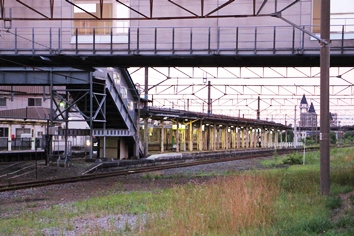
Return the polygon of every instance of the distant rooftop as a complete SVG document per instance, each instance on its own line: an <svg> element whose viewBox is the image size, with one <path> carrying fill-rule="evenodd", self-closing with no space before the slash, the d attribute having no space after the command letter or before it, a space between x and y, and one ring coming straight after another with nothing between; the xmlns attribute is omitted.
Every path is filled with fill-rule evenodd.
<svg viewBox="0 0 354 236"><path fill-rule="evenodd" d="M305 94L304 94L301 100L300 105L306 104L307 105L308 105L307 98L306 100Z"/></svg>
<svg viewBox="0 0 354 236"><path fill-rule="evenodd" d="M309 107L309 112L314 113L316 113L314 107L313 103L311 101L310 109Z"/></svg>

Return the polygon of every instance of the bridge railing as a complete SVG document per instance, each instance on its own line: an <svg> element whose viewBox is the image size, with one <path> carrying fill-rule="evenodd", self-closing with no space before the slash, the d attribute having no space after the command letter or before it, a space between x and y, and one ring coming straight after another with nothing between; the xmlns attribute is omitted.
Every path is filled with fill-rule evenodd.
<svg viewBox="0 0 354 236"><path fill-rule="evenodd" d="M199 55L230 54L234 55L255 54L319 54L320 45L318 41L306 33L312 31L313 26L302 26L303 31L291 26L259 26L257 27L152 27L106 28L78 28L22 27L0 30L0 54L106 54L139 55L150 54L163 55L176 54ZM335 30L331 44L331 53L342 54L354 52L354 25L338 25L331 28Z"/></svg>

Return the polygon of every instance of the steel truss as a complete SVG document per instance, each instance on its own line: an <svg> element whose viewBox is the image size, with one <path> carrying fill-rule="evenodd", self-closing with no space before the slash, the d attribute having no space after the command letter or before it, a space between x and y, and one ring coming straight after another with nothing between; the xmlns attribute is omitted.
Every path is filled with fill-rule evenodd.
<svg viewBox="0 0 354 236"><path fill-rule="evenodd" d="M98 0L94 3L98 4L99 12L98 16L91 13L82 8L72 0L56 0L44 1L37 5L35 1L29 2L21 0L15 0L18 6L26 8L34 14L15 14L11 15L6 13L10 5L4 0L0 0L0 20L54 20L67 21L77 20L77 18L70 17L59 17L61 9L58 5L60 3L74 6L86 13L87 17L80 19L81 20L158 20L189 19L212 18L238 18L264 16L281 17L282 12L288 9L301 0L294 0L289 2L288 0L281 0L271 1L267 0L249 1L251 7L246 10L241 7L237 7L235 11L231 15L227 9L229 7L243 4L235 0L227 0L219 2L211 3L205 0L195 1L184 1L168 0L163 2L158 0L140 1L128 1L114 0L135 13L131 16L118 18L108 17L103 17L104 4L112 1L104 0ZM172 8L177 10L170 12L156 10L161 7L166 8ZM140 9L140 4L147 5L148 12L142 12ZM181 17L181 9L184 14Z"/></svg>

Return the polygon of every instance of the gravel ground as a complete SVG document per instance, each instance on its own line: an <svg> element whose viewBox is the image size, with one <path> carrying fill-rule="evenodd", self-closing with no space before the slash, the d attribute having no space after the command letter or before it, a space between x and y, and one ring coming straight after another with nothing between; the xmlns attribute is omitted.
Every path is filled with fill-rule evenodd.
<svg viewBox="0 0 354 236"><path fill-rule="evenodd" d="M102 196L113 192L136 191L142 191L151 190L159 188L167 188L190 182L201 182L209 180L214 177L192 178L188 176L194 173L217 174L229 171L240 171L248 169L252 169L260 167L260 159L255 160L242 160L196 166L155 172L151 175L177 176L180 178L158 178L153 181L148 178L143 178L140 174L135 174L123 177L113 177L85 182L60 185L55 185L44 187L6 192L0 193L0 219L16 215L26 210L31 212L49 208L53 205L64 204L81 200L96 196ZM89 218L77 219L73 222L73 229L64 232L59 229L54 228L50 229L43 229L42 235L79 235L83 234L90 235L91 230L100 229L113 229L118 230L129 225L132 227L136 224L137 216L129 215L113 215L100 218L93 216ZM72 166L67 168L54 166L46 167L43 164L39 165L37 171L38 179L43 179L74 176L81 174L90 164L82 162L75 162ZM35 172L25 176L21 177L20 180L35 180ZM9 180L0 179L0 185L9 182ZM20 181L15 179L10 182Z"/></svg>

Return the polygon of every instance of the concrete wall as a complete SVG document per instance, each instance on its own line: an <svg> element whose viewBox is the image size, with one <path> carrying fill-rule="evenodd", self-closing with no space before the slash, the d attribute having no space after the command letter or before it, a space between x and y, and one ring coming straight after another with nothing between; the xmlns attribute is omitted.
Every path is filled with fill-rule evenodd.
<svg viewBox="0 0 354 236"><path fill-rule="evenodd" d="M126 140L123 138L111 137L107 137L106 140L106 154L107 155L103 156L103 139L100 140L100 157L103 158L125 159L128 159L128 148L126 144Z"/></svg>

